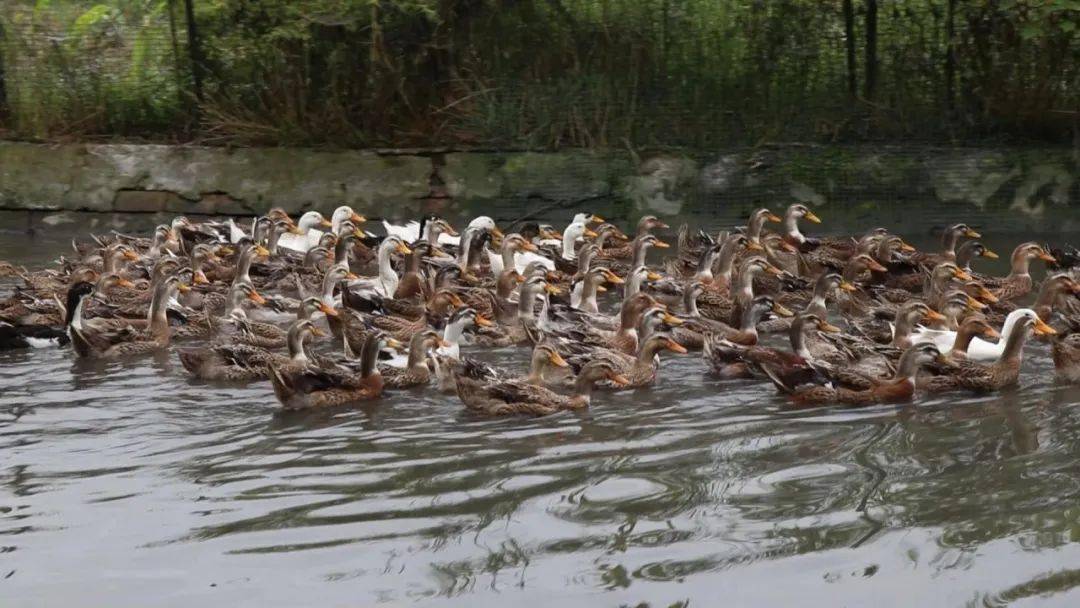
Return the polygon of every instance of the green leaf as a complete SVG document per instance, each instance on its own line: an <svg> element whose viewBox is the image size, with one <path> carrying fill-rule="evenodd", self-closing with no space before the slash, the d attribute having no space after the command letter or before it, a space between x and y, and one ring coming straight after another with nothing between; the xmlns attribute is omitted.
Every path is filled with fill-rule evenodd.
<svg viewBox="0 0 1080 608"><path fill-rule="evenodd" d="M88 31L88 30L104 20L111 14L111 8L104 4L99 4L90 8L76 19L72 27L72 35L76 38L82 38Z"/></svg>

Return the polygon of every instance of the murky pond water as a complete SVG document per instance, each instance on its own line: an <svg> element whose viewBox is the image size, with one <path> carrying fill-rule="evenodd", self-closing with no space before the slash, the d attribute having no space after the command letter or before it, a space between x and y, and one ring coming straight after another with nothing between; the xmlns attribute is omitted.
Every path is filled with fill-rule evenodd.
<svg viewBox="0 0 1080 608"><path fill-rule="evenodd" d="M77 364L66 349L0 354L0 595L3 605L311 605L432 604L452 606L558 605L745 606L1080 605L1080 389L1055 383L1046 345L1028 346L1020 389L985 397L947 396L900 407L784 413L773 388L761 383L724 383L706 377L700 357L664 358L659 385L653 390L597 397L589 411L541 418L483 419L465 413L456 399L427 392L400 393L364 407L301 415L279 415L268 383L229 389L192 381L173 357L96 365ZM145 227L151 219L86 216L25 235L23 214L0 216L0 257L38 266L66 250L71 234L107 226ZM991 246L1006 253L1018 237L989 235ZM524 364L526 352L510 349L492 355ZM934 239L924 233L910 239L922 244Z"/></svg>

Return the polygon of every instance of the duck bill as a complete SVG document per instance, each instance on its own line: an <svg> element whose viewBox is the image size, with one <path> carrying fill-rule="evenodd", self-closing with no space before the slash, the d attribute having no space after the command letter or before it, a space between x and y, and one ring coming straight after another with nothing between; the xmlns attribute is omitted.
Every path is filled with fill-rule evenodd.
<svg viewBox="0 0 1080 608"><path fill-rule="evenodd" d="M684 322L679 318L674 316L669 313L665 312L662 318L665 323L669 325L682 325Z"/></svg>
<svg viewBox="0 0 1080 608"><path fill-rule="evenodd" d="M514 278L517 283L524 283L526 279L523 275L514 271Z"/></svg>
<svg viewBox="0 0 1080 608"><path fill-rule="evenodd" d="M396 339L392 338L387 338L386 345L391 348L400 352L406 350L406 345L400 341Z"/></svg>
<svg viewBox="0 0 1080 608"><path fill-rule="evenodd" d="M818 216L811 211L807 211L806 215L803 217L809 221L816 224L821 224L822 222L819 216Z"/></svg>
<svg viewBox="0 0 1080 608"><path fill-rule="evenodd" d="M765 268L766 273L776 276L781 276L783 273L783 271L775 266L770 265Z"/></svg>
<svg viewBox="0 0 1080 608"><path fill-rule="evenodd" d="M540 249L536 245L530 242L526 241L522 243L521 248L526 251L532 252L536 252Z"/></svg>
<svg viewBox="0 0 1080 608"><path fill-rule="evenodd" d="M630 384L630 380L623 375L618 373L612 373L608 375L608 379L617 386L627 386Z"/></svg>
<svg viewBox="0 0 1080 608"><path fill-rule="evenodd" d="M759 242L755 241L748 241L745 248L749 251L762 252L766 250Z"/></svg>
<svg viewBox="0 0 1080 608"><path fill-rule="evenodd" d="M190 292L192 288L188 284L184 283L178 283L177 286L179 292L182 293L186 293Z"/></svg>
<svg viewBox="0 0 1080 608"><path fill-rule="evenodd" d="M545 283L544 289L548 294L553 295L558 295L562 293L559 288L549 283Z"/></svg>
<svg viewBox="0 0 1080 608"><path fill-rule="evenodd" d="M971 310L980 311L989 307L987 305L973 298L969 297L967 299L967 305Z"/></svg>
<svg viewBox="0 0 1080 608"><path fill-rule="evenodd" d="M134 289L136 287L134 283L126 279L122 278L117 281L116 286L122 287L130 289Z"/></svg>
<svg viewBox="0 0 1080 608"><path fill-rule="evenodd" d="M839 327L825 321L823 321L818 324L818 329L827 333L842 333L842 329Z"/></svg>
<svg viewBox="0 0 1080 608"><path fill-rule="evenodd" d="M349 280L355 280L359 278L360 277L356 274L350 271L349 271L347 272L346 273L345 278Z"/></svg>
<svg viewBox="0 0 1080 608"><path fill-rule="evenodd" d="M396 248L396 251L404 255L408 255L412 253L412 249L403 243L399 243Z"/></svg>
<svg viewBox="0 0 1080 608"><path fill-rule="evenodd" d="M1046 336L1055 335L1059 332L1044 322L1041 318L1037 318L1034 327L1034 331L1036 334Z"/></svg>
<svg viewBox="0 0 1080 608"><path fill-rule="evenodd" d="M1043 261L1052 264L1056 264L1058 260L1051 255L1045 252L1041 252L1038 254L1038 258Z"/></svg>
<svg viewBox="0 0 1080 608"><path fill-rule="evenodd" d="M964 236L974 239L981 238L981 234L976 231L969 228L964 231Z"/></svg>
<svg viewBox="0 0 1080 608"><path fill-rule="evenodd" d="M134 251L130 250L124 250L123 254L124 258L130 261L138 261L139 257Z"/></svg>
<svg viewBox="0 0 1080 608"><path fill-rule="evenodd" d="M289 233L297 235L301 235L305 233L296 225L290 225L287 230L288 234Z"/></svg>
<svg viewBox="0 0 1080 608"><path fill-rule="evenodd" d="M541 233L541 237L545 239L562 240L563 238L562 233L552 230L546 230Z"/></svg>
<svg viewBox="0 0 1080 608"><path fill-rule="evenodd" d="M1000 340L1002 336L997 330L993 328L987 327L983 332L983 336L988 339L995 340Z"/></svg>
<svg viewBox="0 0 1080 608"><path fill-rule="evenodd" d="M929 310L923 318L924 322L939 321L945 321L948 319L942 314L934 310Z"/></svg>
<svg viewBox="0 0 1080 608"><path fill-rule="evenodd" d="M662 275L655 272L649 271L646 275L646 279L652 282L658 281L662 279Z"/></svg>
<svg viewBox="0 0 1080 608"><path fill-rule="evenodd" d="M871 271L880 272L887 272L887 268L882 265L876 261L871 261L868 267Z"/></svg>
<svg viewBox="0 0 1080 608"><path fill-rule="evenodd" d="M961 269L957 269L954 273L954 278L963 281L968 281L973 280L973 276Z"/></svg>
<svg viewBox="0 0 1080 608"><path fill-rule="evenodd" d="M328 305L324 302L319 302L319 310L328 316L337 317L341 314L334 308Z"/></svg>
<svg viewBox="0 0 1080 608"><path fill-rule="evenodd" d="M768 212L765 217L767 221L774 223L782 223L782 218L772 212Z"/></svg>
<svg viewBox="0 0 1080 608"><path fill-rule="evenodd" d="M441 337L437 337L437 344L442 348L449 348L452 344L447 340Z"/></svg>
<svg viewBox="0 0 1080 608"><path fill-rule="evenodd" d="M257 292L253 291L248 294L248 299L253 302L257 305L261 306L266 304L265 298Z"/></svg>
<svg viewBox="0 0 1080 608"><path fill-rule="evenodd" d="M620 277L616 275L612 272L608 271L609 272L605 272L605 277L608 282L612 284L624 284L625 280Z"/></svg>
<svg viewBox="0 0 1080 608"><path fill-rule="evenodd" d="M604 218L593 213L590 217L590 221L593 223L601 223L605 221Z"/></svg>
<svg viewBox="0 0 1080 608"><path fill-rule="evenodd" d="M772 309L773 312L778 315L784 317L789 317L794 316L794 313L789 309L777 302L774 302Z"/></svg>
<svg viewBox="0 0 1080 608"><path fill-rule="evenodd" d="M207 285L211 283L202 271L197 271L193 276L192 283L196 285Z"/></svg>
<svg viewBox="0 0 1080 608"><path fill-rule="evenodd" d="M255 253L260 257L268 257L270 254L269 250L261 244L255 246Z"/></svg>
<svg viewBox="0 0 1080 608"><path fill-rule="evenodd" d="M607 288L602 285L598 285L595 290L599 293L604 293L608 291Z"/></svg>
<svg viewBox="0 0 1080 608"><path fill-rule="evenodd" d="M583 234L587 237L591 238L595 238L599 235L594 231L590 229L586 228Z"/></svg>
<svg viewBox="0 0 1080 608"><path fill-rule="evenodd" d="M661 249L665 249L670 248L670 244L667 244L669 243L662 241L658 240L654 242L654 246Z"/></svg>
<svg viewBox="0 0 1080 608"><path fill-rule="evenodd" d="M459 236L459 232L452 226L448 223L444 223L444 233L450 236Z"/></svg>
<svg viewBox="0 0 1080 608"><path fill-rule="evenodd" d="M482 327L493 327L494 323L490 320L481 315L476 315L476 324Z"/></svg>
<svg viewBox="0 0 1080 608"><path fill-rule="evenodd" d="M917 251L915 247L901 240L900 249L901 251L907 253L913 253Z"/></svg>
<svg viewBox="0 0 1080 608"><path fill-rule="evenodd" d="M354 212L351 214L350 219L353 223L358 224L362 224L367 222L367 218Z"/></svg>
<svg viewBox="0 0 1080 608"><path fill-rule="evenodd" d="M981 254L981 256L990 259L998 259L999 255L993 251L988 249L984 249Z"/></svg>
<svg viewBox="0 0 1080 608"><path fill-rule="evenodd" d="M993 304L999 302L999 298L991 292L984 287L979 287L979 295L980 299L984 300L988 303Z"/></svg>
<svg viewBox="0 0 1080 608"><path fill-rule="evenodd" d="M455 307L459 308L465 305L463 300L457 295L451 292L449 295L449 300L451 304Z"/></svg>
<svg viewBox="0 0 1080 608"><path fill-rule="evenodd" d="M666 346L669 351L674 352L680 354L685 354L688 352L686 348L680 344L670 339L666 342Z"/></svg>
<svg viewBox="0 0 1080 608"><path fill-rule="evenodd" d="M312 325L309 330L312 336L319 337L325 337L326 333L316 326Z"/></svg>
<svg viewBox="0 0 1080 608"><path fill-rule="evenodd" d="M328 220L324 218L321 218L319 222L319 226L322 228L332 228L333 224Z"/></svg>
<svg viewBox="0 0 1080 608"><path fill-rule="evenodd" d="M857 289L854 284L853 284L845 280L839 284L840 289L844 291L853 292Z"/></svg>
<svg viewBox="0 0 1080 608"><path fill-rule="evenodd" d="M552 351L549 356L549 360L551 364L555 366L564 368L570 366L565 360L558 352Z"/></svg>

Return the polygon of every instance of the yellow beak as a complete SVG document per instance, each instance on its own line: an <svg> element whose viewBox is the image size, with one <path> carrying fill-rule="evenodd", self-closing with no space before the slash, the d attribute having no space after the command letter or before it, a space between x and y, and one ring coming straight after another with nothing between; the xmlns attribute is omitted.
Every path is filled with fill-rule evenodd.
<svg viewBox="0 0 1080 608"><path fill-rule="evenodd" d="M549 357L550 362L554 365L558 367L568 367L569 364L563 359L559 353L552 351Z"/></svg>
<svg viewBox="0 0 1080 608"><path fill-rule="evenodd" d="M803 217L809 221L813 223L818 224L822 223L822 220L815 214L811 211L807 211L806 215Z"/></svg>
<svg viewBox="0 0 1080 608"><path fill-rule="evenodd" d="M998 259L999 255L991 250L985 248L982 252L981 256L990 259Z"/></svg>
<svg viewBox="0 0 1080 608"><path fill-rule="evenodd" d="M485 327L493 327L494 323L481 315L476 315L476 322L478 326Z"/></svg>
<svg viewBox="0 0 1080 608"><path fill-rule="evenodd" d="M857 290L855 285L845 280L842 280L839 286L843 291L853 292Z"/></svg>
<svg viewBox="0 0 1080 608"><path fill-rule="evenodd" d="M778 303L779 302L774 302L773 306L772 311L779 315L783 317L790 317L794 315L792 311Z"/></svg>

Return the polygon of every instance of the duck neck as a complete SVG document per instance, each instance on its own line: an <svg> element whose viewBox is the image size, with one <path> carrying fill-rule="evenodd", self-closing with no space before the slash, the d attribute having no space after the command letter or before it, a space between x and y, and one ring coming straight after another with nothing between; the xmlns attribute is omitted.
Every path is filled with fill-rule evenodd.
<svg viewBox="0 0 1080 608"><path fill-rule="evenodd" d="M323 302L329 306L332 306L334 302L334 291L336 283L335 275L338 273L330 272L334 269L332 267L324 274L321 287L321 297Z"/></svg>
<svg viewBox="0 0 1080 608"><path fill-rule="evenodd" d="M914 349L909 349L902 354L898 364L893 380L897 382L905 381L909 382L913 382L918 371L918 351Z"/></svg>
<svg viewBox="0 0 1080 608"><path fill-rule="evenodd" d="M597 295L597 289L599 285L590 275L583 279L581 295L581 300L579 304L579 308L584 311L593 313L598 312Z"/></svg>
<svg viewBox="0 0 1080 608"><path fill-rule="evenodd" d="M806 344L805 325L802 320L797 320L792 325L789 336L793 352L800 357L807 361L811 360L812 356Z"/></svg>
<svg viewBox="0 0 1080 608"><path fill-rule="evenodd" d="M713 273L712 268L717 257L717 251L710 247L701 256L695 276L695 280L710 282L713 278Z"/></svg>
<svg viewBox="0 0 1080 608"><path fill-rule="evenodd" d="M526 377L526 382L538 385L542 384L544 380L544 373L547 363L547 358L541 354L534 353L534 356L531 358L529 371Z"/></svg>
<svg viewBox="0 0 1080 608"><path fill-rule="evenodd" d="M742 303L747 303L751 301L754 295L753 290L753 280L757 272L756 267L747 267L740 274L737 294Z"/></svg>
<svg viewBox="0 0 1080 608"><path fill-rule="evenodd" d="M501 250L501 256L504 270L507 269L512 269L516 268L515 259L514 243L512 241L504 240Z"/></svg>
<svg viewBox="0 0 1080 608"><path fill-rule="evenodd" d="M957 331L951 351L954 354L961 354L966 355L972 341L975 336L974 330L967 325L961 325Z"/></svg>
<svg viewBox="0 0 1080 608"><path fill-rule="evenodd" d="M575 381L573 391L574 399L586 405L590 403L595 381L586 374L580 374Z"/></svg>
<svg viewBox="0 0 1080 608"><path fill-rule="evenodd" d="M656 359L659 352L667 346L659 340L650 340L646 339L645 343L640 347L636 360L636 365L652 367L656 363Z"/></svg>
<svg viewBox="0 0 1080 608"><path fill-rule="evenodd" d="M407 361L407 368L411 370L426 367L426 363L428 343L428 339L420 334L413 337L410 343L409 353Z"/></svg>
<svg viewBox="0 0 1080 608"><path fill-rule="evenodd" d="M306 363L308 359L304 345L304 340L306 336L306 330L302 329L297 325L288 332L287 341L290 359L295 362Z"/></svg>
<svg viewBox="0 0 1080 608"><path fill-rule="evenodd" d="M1005 345L1001 356L998 362L1017 362L1021 359L1022 351L1028 332L1026 327L1017 329L1014 326L1005 339Z"/></svg>
<svg viewBox="0 0 1080 608"><path fill-rule="evenodd" d="M687 289L684 295L684 307L688 315L692 317L701 317L701 316L697 303L697 298L698 292L695 290Z"/></svg>
<svg viewBox="0 0 1080 608"><path fill-rule="evenodd" d="M1011 261L1011 265L1010 278L1021 277L1030 277L1030 259L1025 255L1014 255Z"/></svg>
<svg viewBox="0 0 1080 608"><path fill-rule="evenodd" d="M537 289L530 287L523 286L519 293L518 312L519 319L530 320L535 319L535 301L538 295Z"/></svg>
<svg viewBox="0 0 1080 608"><path fill-rule="evenodd" d="M648 251L650 246L648 242L639 238L635 243L633 261L632 266L635 267L644 266Z"/></svg>
<svg viewBox="0 0 1080 608"><path fill-rule="evenodd" d="M566 260L574 260L577 258L576 249L576 237L584 232L573 228L573 225L565 230L563 234L562 247L562 257Z"/></svg>
<svg viewBox="0 0 1080 608"><path fill-rule="evenodd" d="M849 282L854 282L858 276L865 268L865 262L857 258L852 258L845 266L842 275L843 279Z"/></svg>
<svg viewBox="0 0 1080 608"><path fill-rule="evenodd" d="M752 216L747 226L746 237L752 242L759 243L761 234L766 218L766 213L759 213Z"/></svg>
<svg viewBox="0 0 1080 608"><path fill-rule="evenodd" d="M740 330L745 333L753 335L756 339L757 333L756 325L761 313L754 305L745 307L742 313Z"/></svg>
<svg viewBox="0 0 1080 608"><path fill-rule="evenodd" d="M915 322L910 314L899 314L895 322L894 333L892 344L895 346L906 346Z"/></svg>
<svg viewBox="0 0 1080 608"><path fill-rule="evenodd" d="M627 278L624 291L624 305L633 296L637 294L640 290L642 281L644 280L644 273L638 272L636 266L630 273Z"/></svg>
<svg viewBox="0 0 1080 608"><path fill-rule="evenodd" d="M956 258L956 248L961 234L954 230L947 230L943 237L943 248L942 255L948 259L955 260Z"/></svg>
<svg viewBox="0 0 1080 608"><path fill-rule="evenodd" d="M508 300L513 290L513 287L517 284L516 277L517 274L515 268L503 269L496 283L496 295L500 301Z"/></svg>
<svg viewBox="0 0 1080 608"><path fill-rule="evenodd" d="M237 260L237 265L233 283L235 284L240 282L249 283L251 282L249 273L255 252L253 248L248 248L240 254Z"/></svg>
<svg viewBox="0 0 1080 608"><path fill-rule="evenodd" d="M799 229L798 218L793 211L789 210L785 215L782 226L783 226L784 234L789 241L800 244L804 243L806 239Z"/></svg>
<svg viewBox="0 0 1080 608"><path fill-rule="evenodd" d="M362 349L361 358L361 378L367 378L378 373L376 366L378 354L380 349L379 339L374 336L370 336L365 342Z"/></svg>
<svg viewBox="0 0 1080 608"><path fill-rule="evenodd" d="M150 305L149 318L149 325L151 334L156 338L161 339L167 339L169 334L167 315L167 309L171 293L170 284L163 282L156 289Z"/></svg>
<svg viewBox="0 0 1080 608"><path fill-rule="evenodd" d="M716 274L729 283L733 272L737 243L737 239L733 237L729 237L722 246L718 257L717 270Z"/></svg>
<svg viewBox="0 0 1080 608"><path fill-rule="evenodd" d="M443 337L445 341L453 345L457 345L460 343L461 337L465 328L466 321L463 319L459 319L447 324L445 328Z"/></svg>
<svg viewBox="0 0 1080 608"><path fill-rule="evenodd" d="M86 300L91 297L91 294L83 294L74 303L69 298L67 309L66 321L65 324L70 327L80 331L83 329L83 311Z"/></svg>

